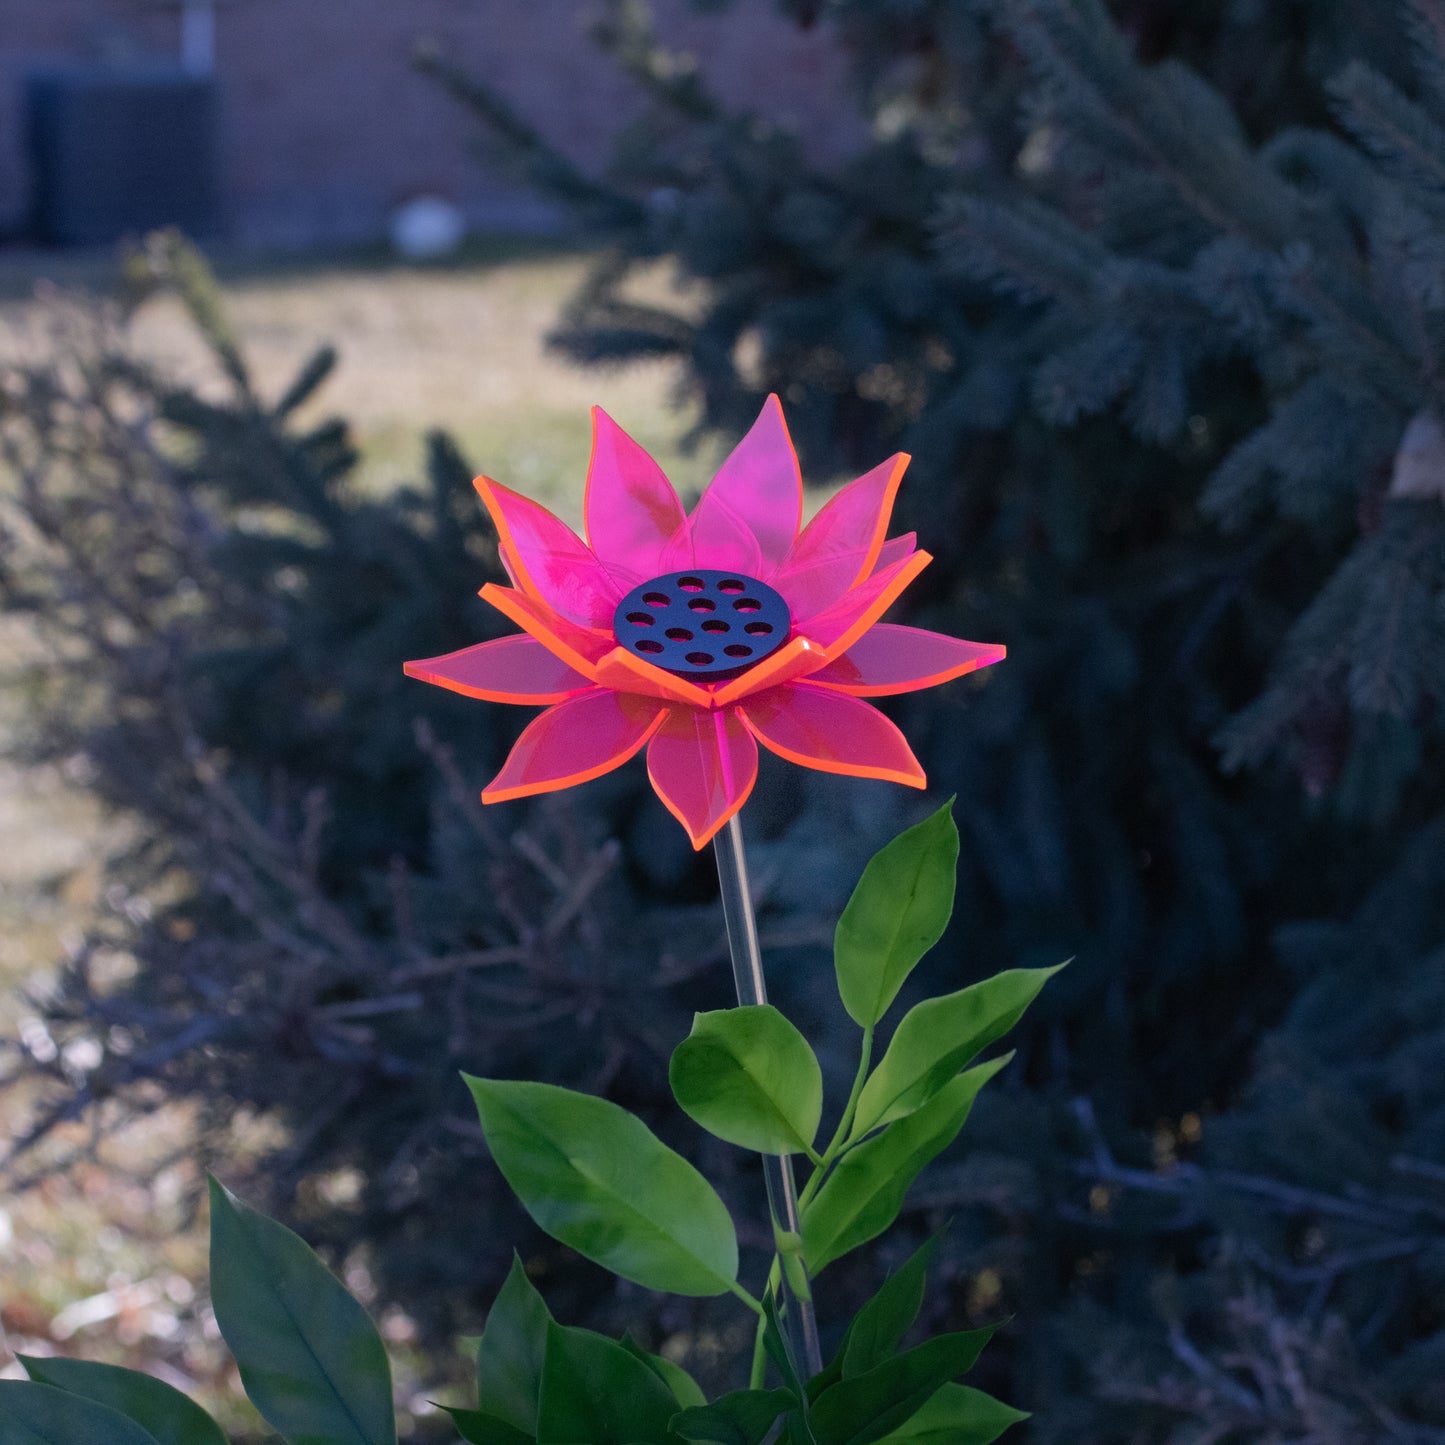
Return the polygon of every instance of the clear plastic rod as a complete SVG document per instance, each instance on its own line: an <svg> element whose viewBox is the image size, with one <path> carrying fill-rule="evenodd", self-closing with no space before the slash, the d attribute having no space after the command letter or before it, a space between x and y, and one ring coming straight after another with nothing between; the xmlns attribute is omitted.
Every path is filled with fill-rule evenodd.
<svg viewBox="0 0 1445 1445"><path fill-rule="evenodd" d="M810 1285L800 1249L801 1226L797 1192L790 1156L762 1155L770 1211L782 1263L782 1287L778 1302L787 1342L795 1365L805 1380L822 1370L820 1343ZM714 839L724 913L738 999L743 1006L767 1003L765 979L751 898L740 822L736 814Z"/></svg>

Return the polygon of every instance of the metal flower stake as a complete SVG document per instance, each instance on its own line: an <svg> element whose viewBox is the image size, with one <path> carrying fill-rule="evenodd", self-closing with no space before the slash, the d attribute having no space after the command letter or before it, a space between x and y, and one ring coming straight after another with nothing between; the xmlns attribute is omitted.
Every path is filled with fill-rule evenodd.
<svg viewBox="0 0 1445 1445"><path fill-rule="evenodd" d="M791 762L823 771L925 786L924 773L899 729L864 699L934 686L1003 659L1006 649L879 620L931 559L912 535L885 537L895 496L909 458L899 453L843 488L804 527L801 472L778 399L770 395L753 427L727 458L690 514L654 459L597 407L586 488L584 540L541 505L484 476L475 483L496 527L510 589L489 582L480 593L523 631L405 666L412 676L482 700L547 707L525 730L481 798L496 803L583 783L622 765L645 747L651 785L698 849L713 841L739 1005L764 1007L767 996L738 814L757 779L759 744ZM801 1243L799 1199L789 1154L762 1154L778 1253L773 1284L782 1283L782 1322L797 1365L810 1378L823 1369L817 1324Z"/></svg>

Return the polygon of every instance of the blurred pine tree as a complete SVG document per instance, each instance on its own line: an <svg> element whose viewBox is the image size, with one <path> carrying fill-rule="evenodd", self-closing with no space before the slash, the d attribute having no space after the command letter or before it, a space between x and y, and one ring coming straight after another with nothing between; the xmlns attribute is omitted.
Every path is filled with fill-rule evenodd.
<svg viewBox="0 0 1445 1445"><path fill-rule="evenodd" d="M597 37L649 97L605 176L582 176L506 122L508 104L449 60L423 63L499 132L530 175L566 202L601 256L555 336L580 361L680 355L708 428L736 433L768 390L780 391L812 476L859 468L898 446L917 454L902 508L941 560L919 586L913 621L1009 642L1010 663L964 700L909 709L935 788L958 789L965 844L956 945L973 967L1078 956L1023 1050L1028 1090L993 1115L995 1153L960 1170L960 1288L996 1267L1019 1316L1009 1395L1039 1409L1038 1441L1434 1439L1445 1425L1438 1281L1445 1262L1445 1042L1437 996L1444 933L1431 854L1445 811L1439 711L1445 686L1445 229L1445 3L1386 5L1050 0L788 0L798 24L831 26L850 55L869 140L841 166L819 167L803 138L728 108L653 32L644 4L614 0ZM690 287L677 308L633 301L632 280L664 258Z"/></svg>

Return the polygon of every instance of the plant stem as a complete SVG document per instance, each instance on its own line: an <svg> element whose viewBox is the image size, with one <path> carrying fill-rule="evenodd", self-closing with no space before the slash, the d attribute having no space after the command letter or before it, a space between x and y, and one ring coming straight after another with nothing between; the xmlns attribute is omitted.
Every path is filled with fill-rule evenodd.
<svg viewBox="0 0 1445 1445"><path fill-rule="evenodd" d="M781 1271L780 1312L788 1345L799 1373L806 1380L823 1369L815 1311L800 1247L801 1223L797 1189L789 1155L762 1155L763 1169L775 1239L780 1253L788 1256ZM741 828L736 814L714 840L727 933L739 1004L759 1005L767 1002L761 954L750 895Z"/></svg>
<svg viewBox="0 0 1445 1445"><path fill-rule="evenodd" d="M850 1144L849 1138L856 1115L857 1105L867 1078L871 1060L875 1029L871 1024L864 1030L857 1073L846 1105L834 1135L823 1154L820 1166L816 1168L804 1189L800 1201L800 1206L806 1206L815 1195L824 1180L826 1172Z"/></svg>

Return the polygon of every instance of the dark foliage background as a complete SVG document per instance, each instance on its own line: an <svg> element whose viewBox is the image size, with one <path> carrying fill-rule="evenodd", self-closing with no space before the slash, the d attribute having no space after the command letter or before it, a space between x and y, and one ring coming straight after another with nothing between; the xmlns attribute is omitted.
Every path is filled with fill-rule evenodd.
<svg viewBox="0 0 1445 1445"><path fill-rule="evenodd" d="M1439 704L1445 680L1445 1L1102 5L1090 0L789 0L798 24L833 26L849 51L871 140L842 168L818 171L803 140L734 113L654 37L642 5L606 5L598 40L650 98L607 175L580 175L462 65L422 58L600 251L591 279L560 323L556 343L584 363L680 354L709 429L736 435L776 388L812 476L865 467L900 445L915 454L901 511L940 559L915 588L911 621L1010 645L986 684L919 697L901 710L938 796L956 790L964 845L956 926L934 961L932 983L1077 956L1036 1008L1008 1082L975 1117L969 1144L916 1201L915 1225L953 1214L938 1317L1013 1316L979 1383L1039 1413L1027 1432L1038 1443L1445 1440L1445 816ZM373 1242L386 1290L452 1325L484 1298L517 1221L473 1158L451 1083L457 1063L601 1088L667 1122L662 1061L721 954L704 874L652 834L631 774L530 812L520 836L473 809L467 784L507 726L484 709L403 693L394 660L482 636L491 624L466 602L488 562L457 457L435 441L429 487L365 507L336 500L347 457L339 429L302 436L251 396L238 358L227 405L167 393L101 345L102 365L10 380L5 434L43 550L7 580L9 598L68 628L70 665L35 681L44 748L84 751L107 792L158 825L128 869L187 882L131 938L143 968L120 992L88 992L82 958L53 1014L82 1028L119 1010L131 1052L105 1060L112 1089L148 1074L223 1113L241 1098L280 1109L299 1129L280 1165L283 1192L345 1162L367 1172L359 1213L298 1193L310 1234ZM777 928L803 943L907 804L781 771L756 822ZM698 285L675 311L637 301L629 283L658 259ZM558 1259L554 1283L596 1319L637 1307ZM151 261L226 345L179 253ZM784 1005L835 1028L803 981L822 964L803 950ZM840 1298L867 1285L868 1264L824 1284ZM666 1304L657 1329L690 1325Z"/></svg>

